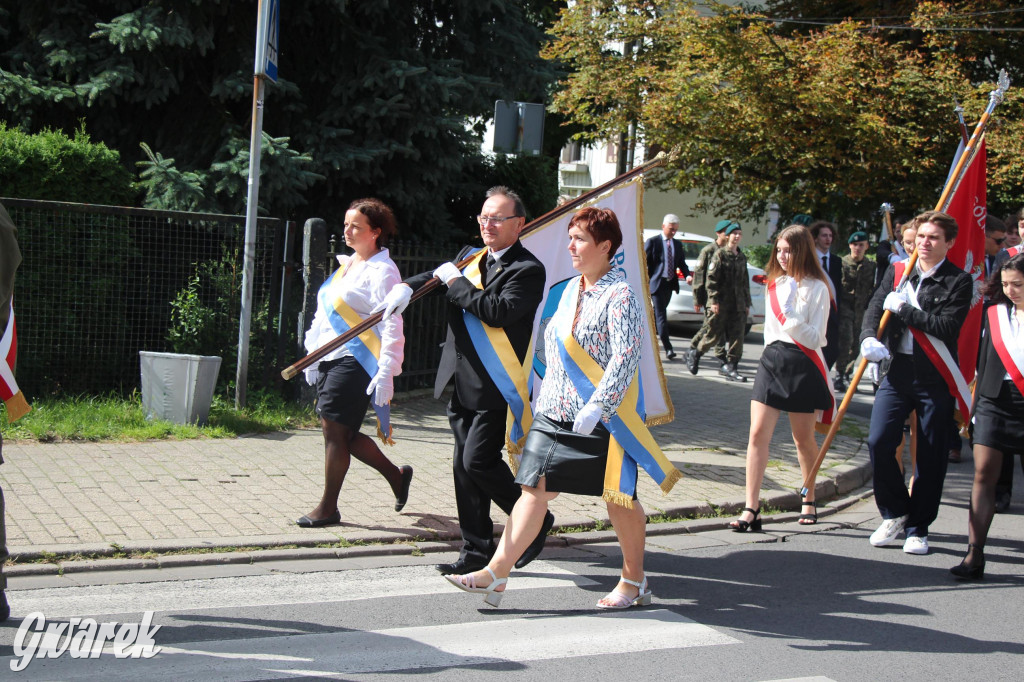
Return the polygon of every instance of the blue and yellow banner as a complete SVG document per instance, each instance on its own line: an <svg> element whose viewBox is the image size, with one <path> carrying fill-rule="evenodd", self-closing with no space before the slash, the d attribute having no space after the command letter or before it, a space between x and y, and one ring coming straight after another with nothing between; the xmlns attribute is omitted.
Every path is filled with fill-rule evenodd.
<svg viewBox="0 0 1024 682"><path fill-rule="evenodd" d="M321 304L328 314L328 319L334 330L340 335L362 322L363 318L348 305L340 294L332 296L330 289L337 279L339 283L348 265L342 265L321 287L318 295L321 299ZM348 341L345 346L372 379L377 374L381 345L380 334L376 325L366 330L358 336ZM378 420L378 438L386 444L393 445L392 430L390 419L390 405L378 406L371 397L371 403Z"/></svg>

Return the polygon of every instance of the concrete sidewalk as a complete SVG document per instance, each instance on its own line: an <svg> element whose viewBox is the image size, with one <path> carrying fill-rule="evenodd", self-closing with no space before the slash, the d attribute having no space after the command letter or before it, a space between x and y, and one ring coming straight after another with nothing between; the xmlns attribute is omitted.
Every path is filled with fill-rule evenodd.
<svg viewBox="0 0 1024 682"><path fill-rule="evenodd" d="M411 464L415 470L409 502L401 514L393 511L394 499L385 480L367 467L353 460L339 503L342 525L304 531L293 521L314 508L322 492L323 448L320 431L306 430L221 440L159 441L136 443L5 443L0 477L6 494L8 542L13 559L20 562L45 558L60 562L81 555L111 556L122 552L172 553L199 548L269 548L285 546L315 547L339 543L431 543L459 538L451 471L452 439L442 403L427 397L399 397L392 412L397 444L385 453L397 464ZM666 380L675 406L675 422L652 429L655 439L685 476L667 497L641 471L638 495L649 515L700 516L742 507L751 383L727 383L710 368L693 378L679 360L665 365ZM819 502L855 491L871 478L868 456L860 435L867 431L863 421L849 416L818 476ZM796 510L801 479L787 420L783 416L776 430L762 495L771 507ZM558 528L591 527L607 520L605 504L598 499L562 494L551 506ZM745 360L740 369L752 378L757 358ZM505 516L495 508L494 517L499 525Z"/></svg>

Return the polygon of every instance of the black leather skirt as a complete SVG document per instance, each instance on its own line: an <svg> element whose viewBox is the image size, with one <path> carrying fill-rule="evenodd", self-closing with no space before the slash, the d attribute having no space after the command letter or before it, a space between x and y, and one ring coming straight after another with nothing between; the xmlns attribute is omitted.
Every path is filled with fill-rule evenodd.
<svg viewBox="0 0 1024 682"><path fill-rule="evenodd" d="M556 422L541 414L537 414L525 441L524 450L515 482L530 487L536 487L542 475L546 478L546 491L569 493L601 497L604 491L604 482L610 434L600 422L591 434L583 435L572 431L572 422Z"/></svg>
<svg viewBox="0 0 1024 682"><path fill-rule="evenodd" d="M974 411L972 444L987 446L1000 451L1007 455L1022 452L1021 438L1024 433L1024 397L1011 380L1004 380L999 396L994 399L979 394Z"/></svg>

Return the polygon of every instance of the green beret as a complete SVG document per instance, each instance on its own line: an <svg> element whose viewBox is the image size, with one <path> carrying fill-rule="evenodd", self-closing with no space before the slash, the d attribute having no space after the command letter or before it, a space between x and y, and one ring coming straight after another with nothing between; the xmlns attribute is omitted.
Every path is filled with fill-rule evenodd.
<svg viewBox="0 0 1024 682"><path fill-rule="evenodd" d="M735 222L731 222L725 231L726 236L733 234L732 233L737 231L741 231L741 226Z"/></svg>
<svg viewBox="0 0 1024 682"><path fill-rule="evenodd" d="M867 233L863 231L856 231L849 236L848 243L852 244L852 243L863 241L868 241L869 237Z"/></svg>
<svg viewBox="0 0 1024 682"><path fill-rule="evenodd" d="M733 223L729 219L724 219L717 222L714 230L717 234L725 230Z"/></svg>
<svg viewBox="0 0 1024 682"><path fill-rule="evenodd" d="M803 214L797 214L791 219L790 224L799 224L805 226L809 226L813 222L813 218L809 215Z"/></svg>

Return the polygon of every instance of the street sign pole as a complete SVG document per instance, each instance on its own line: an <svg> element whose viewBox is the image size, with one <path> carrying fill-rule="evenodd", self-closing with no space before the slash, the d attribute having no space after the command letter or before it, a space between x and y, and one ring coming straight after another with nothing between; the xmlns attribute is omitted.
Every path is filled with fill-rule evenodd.
<svg viewBox="0 0 1024 682"><path fill-rule="evenodd" d="M239 409L245 407L247 399L247 376L249 352L249 342L252 314L252 284L254 269L261 148L265 84L267 77L276 80L280 0L259 0L254 77L254 94L253 99L245 230L237 363L235 407Z"/></svg>

